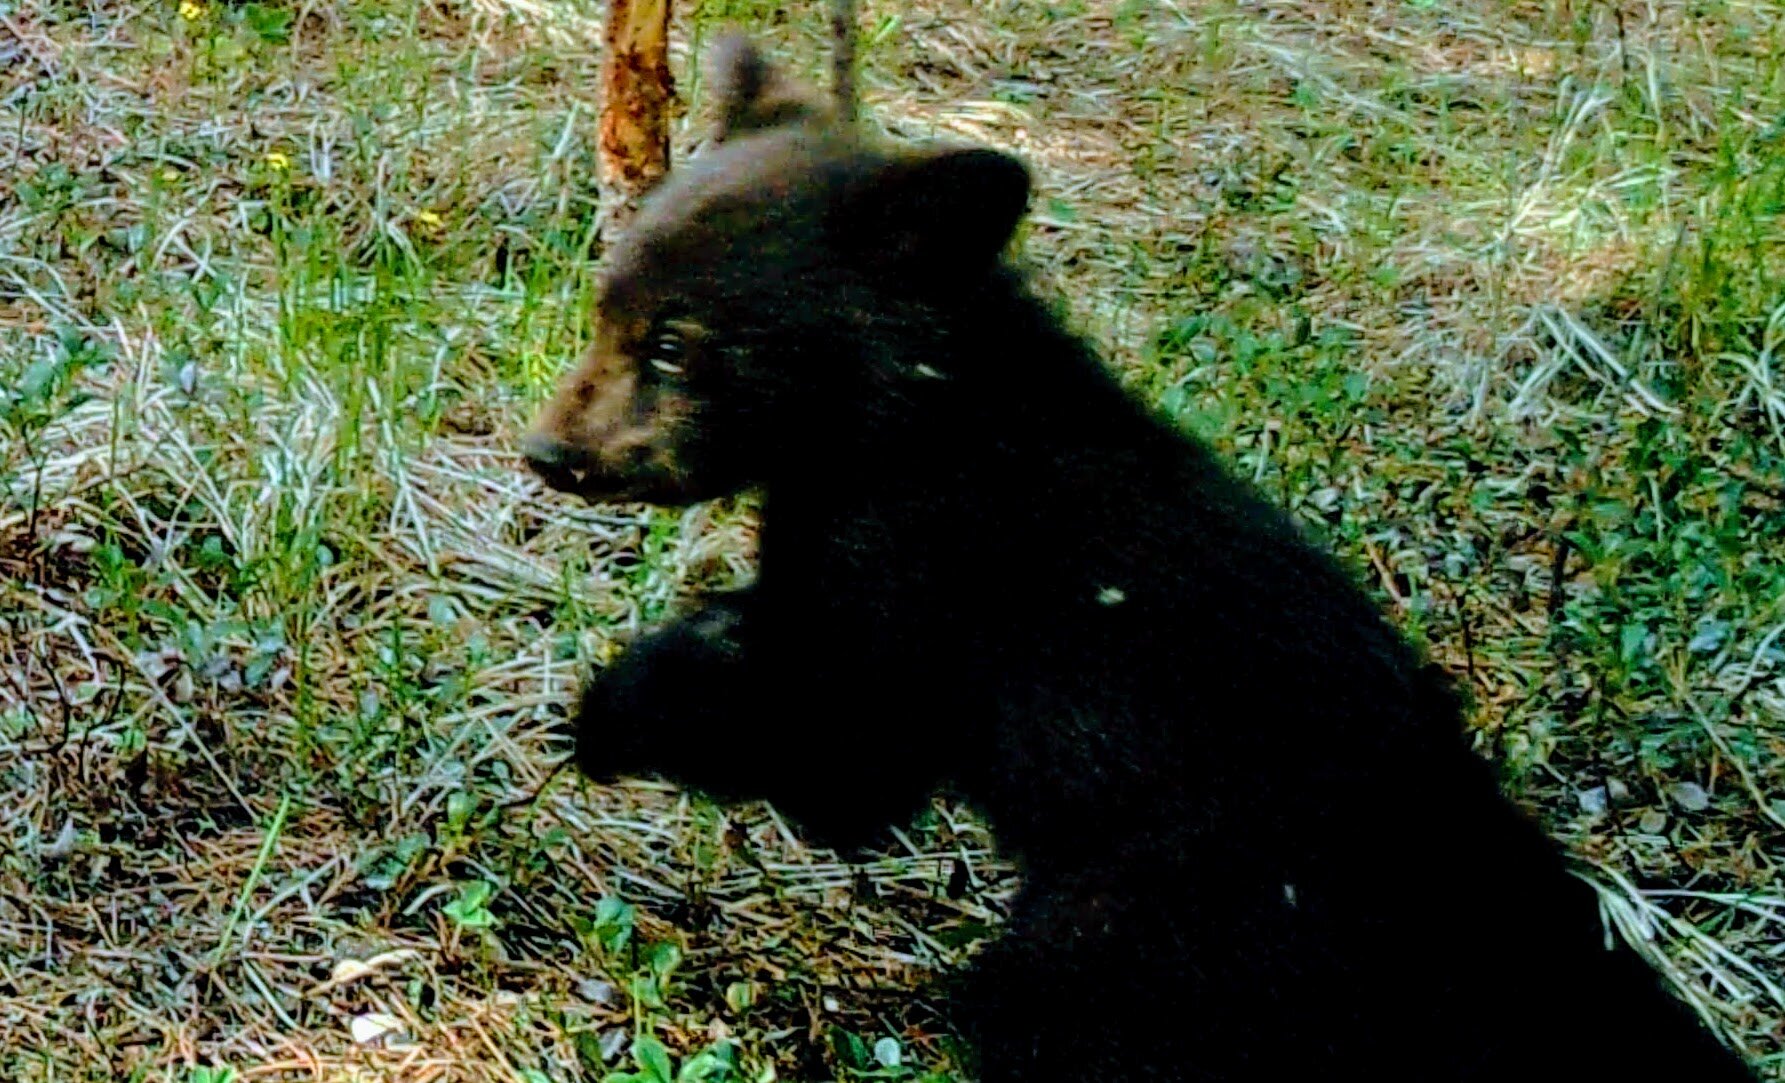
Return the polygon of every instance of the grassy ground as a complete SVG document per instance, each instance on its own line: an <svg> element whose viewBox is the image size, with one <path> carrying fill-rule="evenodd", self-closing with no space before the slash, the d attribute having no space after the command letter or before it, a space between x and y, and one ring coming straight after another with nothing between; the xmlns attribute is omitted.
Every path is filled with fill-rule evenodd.
<svg viewBox="0 0 1785 1083"><path fill-rule="evenodd" d="M591 183L598 8L575 0L85 4L0 0L0 803L0 1078L33 1081L295 1079L907 1079L951 1064L948 1035L918 987L994 928L1014 881L969 815L941 806L878 863L849 867L800 845L768 809L724 813L660 786L587 787L560 773L546 729L581 669L686 593L748 574L751 508L590 510L548 495L518 471L513 437L582 341L604 210ZM1785 6L1762 1L1187 0L869 4L866 87L881 122L899 134L951 133L1021 150L1042 178L1028 258L1132 381L1339 545L1398 618L1472 690L1480 745L1506 765L1506 787L1587 861L1609 915L1771 1079L1785 1073ZM684 14L678 66L721 19L750 24L810 71L823 64L821 4L712 0Z"/></svg>

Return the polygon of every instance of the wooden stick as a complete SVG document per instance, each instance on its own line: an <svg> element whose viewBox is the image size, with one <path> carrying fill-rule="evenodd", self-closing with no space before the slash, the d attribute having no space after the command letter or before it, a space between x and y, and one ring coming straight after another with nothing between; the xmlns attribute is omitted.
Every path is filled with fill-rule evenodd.
<svg viewBox="0 0 1785 1083"><path fill-rule="evenodd" d="M839 121L845 124L853 123L857 113L856 62L856 3L852 0L831 0L831 26L833 38L833 94L836 114Z"/></svg>
<svg viewBox="0 0 1785 1083"><path fill-rule="evenodd" d="M669 166L669 119L675 86L668 61L669 0L611 0L606 28L602 102L599 130L600 159L604 183L618 191L627 206L664 176Z"/></svg>

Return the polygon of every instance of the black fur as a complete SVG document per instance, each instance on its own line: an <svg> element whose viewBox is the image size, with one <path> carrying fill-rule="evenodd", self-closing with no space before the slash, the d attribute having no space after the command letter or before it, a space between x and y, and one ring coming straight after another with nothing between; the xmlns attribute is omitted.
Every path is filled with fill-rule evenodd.
<svg viewBox="0 0 1785 1083"><path fill-rule="evenodd" d="M706 328L677 393L696 404L692 423L672 433L685 492L759 485L767 494L759 580L644 638L586 688L576 720L583 766L595 778L656 773L729 798L768 798L826 843L858 844L947 785L984 813L1027 877L1007 932L962 981L955 1004L981 1055L981 1080L1741 1080L1749 1077L1623 944L1608 950L1593 891L1570 874L1555 847L1500 796L1490 769L1467 750L1456 702L1340 566L1208 451L1135 402L997 257L1027 193L1020 166L988 151L892 155L801 123L738 137L659 191L615 265L612 305L642 321L674 311Z"/></svg>

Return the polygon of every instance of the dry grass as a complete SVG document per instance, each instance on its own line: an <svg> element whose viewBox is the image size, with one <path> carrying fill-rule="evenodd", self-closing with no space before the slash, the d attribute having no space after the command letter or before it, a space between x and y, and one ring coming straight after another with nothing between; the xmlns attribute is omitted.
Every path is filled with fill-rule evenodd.
<svg viewBox="0 0 1785 1083"><path fill-rule="evenodd" d="M896 1037L908 1066L947 1067L947 1033L920 986L994 926L1013 881L974 822L942 806L882 861L854 867L802 846L767 809L725 813L657 785L591 789L559 773L549 724L583 666L686 593L748 574L750 508L586 510L543 493L509 452L532 402L581 343L602 208L590 185L598 8L577 2L144 6L0 3L0 784L12 814L0 830L0 1076L10 1079L585 1079L625 1063L628 1039L650 1032L682 1059L729 1036L749 1078L898 1077L853 1046ZM948 133L1020 149L1043 180L1028 250L1044 281L1142 390L1211 439L1354 558L1386 602L1474 692L1482 745L1506 763L1508 786L1583 856L1612 923L1637 938L1699 1011L1775 1078L1784 1077L1785 643L1785 301L1783 9L1777 4L1368 3L1352 1L870 4L864 87L880 121L899 134ZM684 25L678 65L721 17L758 25L789 58L821 71L823 6L706 2Z"/></svg>

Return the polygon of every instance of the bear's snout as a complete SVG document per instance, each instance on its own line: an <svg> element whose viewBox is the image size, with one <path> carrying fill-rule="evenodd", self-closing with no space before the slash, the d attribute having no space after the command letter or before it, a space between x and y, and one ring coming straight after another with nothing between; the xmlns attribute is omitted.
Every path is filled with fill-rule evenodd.
<svg viewBox="0 0 1785 1083"><path fill-rule="evenodd" d="M530 469L552 488L566 492L578 492L584 484L584 475L591 465L590 457L584 451L544 433L534 432L522 437L520 449Z"/></svg>

